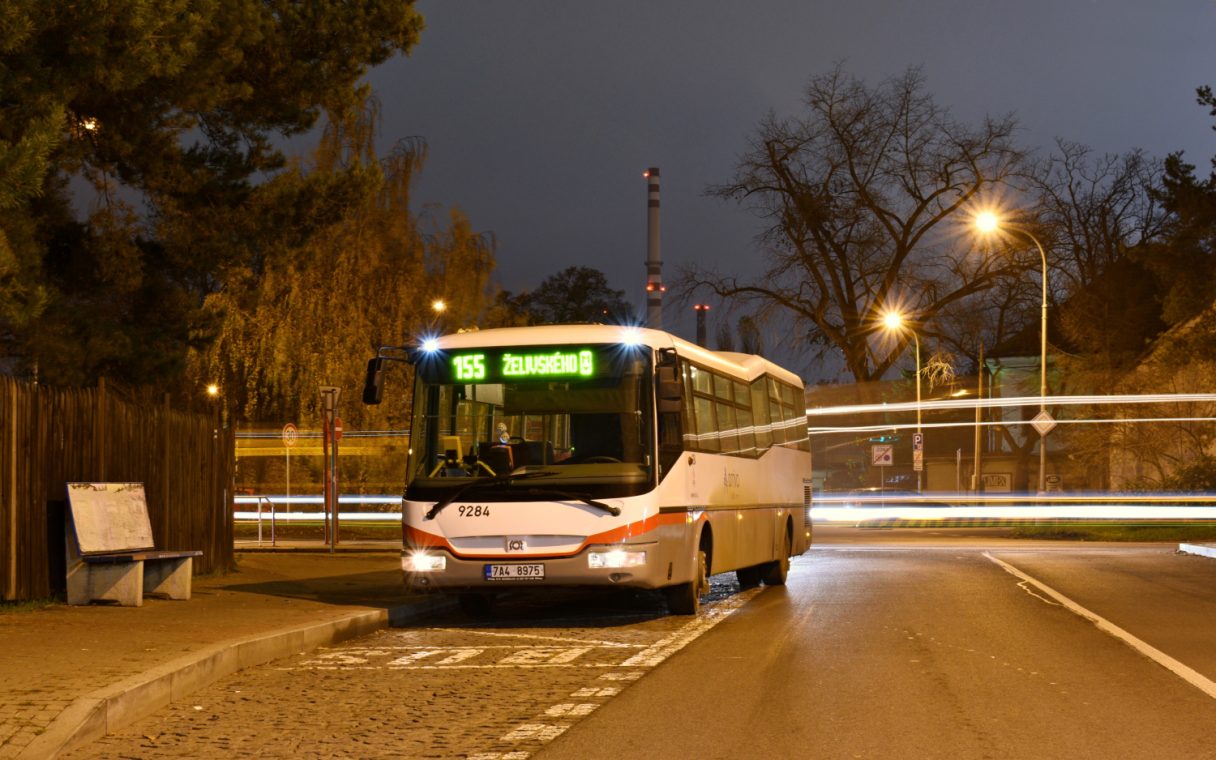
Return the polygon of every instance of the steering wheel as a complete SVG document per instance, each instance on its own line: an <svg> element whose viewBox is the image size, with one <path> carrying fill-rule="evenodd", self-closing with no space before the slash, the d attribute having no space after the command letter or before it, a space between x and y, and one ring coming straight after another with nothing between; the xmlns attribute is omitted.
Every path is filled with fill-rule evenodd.
<svg viewBox="0 0 1216 760"><path fill-rule="evenodd" d="M601 455L588 457L582 460L583 463L622 463L622 460L611 456Z"/></svg>

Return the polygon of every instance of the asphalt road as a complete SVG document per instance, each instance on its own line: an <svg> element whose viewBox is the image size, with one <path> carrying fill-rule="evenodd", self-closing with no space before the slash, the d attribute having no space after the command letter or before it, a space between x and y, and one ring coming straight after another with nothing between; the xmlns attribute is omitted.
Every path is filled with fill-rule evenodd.
<svg viewBox="0 0 1216 760"><path fill-rule="evenodd" d="M1216 561L1174 553L1169 546L1027 544L920 531L824 531L823 541L796 565L787 588L768 590L702 638L537 753L541 759L642 757L687 758L793 757L834 758L1216 758L1216 698L1081 615L1025 577L1012 575L989 554L1198 673L1198 680L1216 681Z"/></svg>
<svg viewBox="0 0 1216 760"><path fill-rule="evenodd" d="M1176 554L1170 545L1125 545L1011 541L989 530L865 530L835 528L819 531L815 548L795 561L787 587L740 590L730 575L716 576L712 598L697 618L668 616L656 595L633 594L526 597L504 602L499 619L480 623L451 612L412 628L393 630L237 674L71 756L161 758L224 756L450 758L501 760L583 758L1216 758L1216 560Z"/></svg>

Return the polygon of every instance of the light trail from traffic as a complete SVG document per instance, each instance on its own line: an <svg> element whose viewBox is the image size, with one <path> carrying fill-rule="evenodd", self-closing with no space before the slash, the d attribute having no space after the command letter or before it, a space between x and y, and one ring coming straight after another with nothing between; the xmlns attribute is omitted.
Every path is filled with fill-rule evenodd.
<svg viewBox="0 0 1216 760"><path fill-rule="evenodd" d="M1185 422L1209 422L1216 421L1216 417L1154 417L1150 418L1101 418L1079 419L1055 419L1054 423L1058 425L1083 424L1146 423ZM826 427L807 427L810 435L836 434L854 432L868 432L889 431L895 428L906 428L915 427L915 423L887 423L871 425ZM930 423L921 423L921 429L961 427L973 428L977 426L984 427L1011 427L1021 425L1035 425L1035 420L1026 420L970 421Z"/></svg>
<svg viewBox="0 0 1216 760"><path fill-rule="evenodd" d="M858 523L895 520L938 521L944 524L965 520L1033 522L1040 521L1083 521L1093 523L1131 522L1146 523L1176 522L1180 521L1216 523L1216 493L1160 493L1126 494L1081 493L1035 495L1031 494L965 494L943 493L916 494L871 492L862 494L835 494L814 497L811 513L813 522L834 523Z"/></svg>
<svg viewBox="0 0 1216 760"><path fill-rule="evenodd" d="M1216 393L1194 393L1186 394L1073 395L1047 396L1046 403L1051 406L1149 404L1216 402ZM924 401L918 407L923 411L960 410L964 409L1039 406L1042 401L1038 396L1028 397L1004 397L981 399L956 398ZM915 412L919 404L911 402L846 405L827 407L807 407L806 412L808 417L907 411Z"/></svg>
<svg viewBox="0 0 1216 760"><path fill-rule="evenodd" d="M814 495L811 512L812 520L818 523L852 523L896 520L939 521L945 524L963 520L1129 522L1195 522L1216 523L1216 493L1161 493L1127 494L1079 493L1035 495L1031 494L982 494L929 493L921 495L894 492L887 494L874 493ZM274 502L274 520L285 522L319 522L325 520L325 512L313 510L292 512L281 510L286 504L314 506L323 504L322 496L237 496L234 504L249 507ZM400 511L346 511L339 514L339 522L400 523ZM401 497L392 495L343 495L339 503L347 507L400 505ZM236 522L254 522L271 520L271 510L244 509L233 513Z"/></svg>

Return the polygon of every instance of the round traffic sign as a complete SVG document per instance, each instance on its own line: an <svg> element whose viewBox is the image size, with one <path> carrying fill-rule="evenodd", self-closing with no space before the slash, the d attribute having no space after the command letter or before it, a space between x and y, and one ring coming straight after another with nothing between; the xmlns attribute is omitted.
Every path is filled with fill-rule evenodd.
<svg viewBox="0 0 1216 760"><path fill-rule="evenodd" d="M340 441L343 433L343 424L341 418L335 416L334 421L334 441Z"/></svg>
<svg viewBox="0 0 1216 760"><path fill-rule="evenodd" d="M287 423L282 430L282 439L285 446L289 448L296 445L298 438L298 431L296 427L293 423Z"/></svg>

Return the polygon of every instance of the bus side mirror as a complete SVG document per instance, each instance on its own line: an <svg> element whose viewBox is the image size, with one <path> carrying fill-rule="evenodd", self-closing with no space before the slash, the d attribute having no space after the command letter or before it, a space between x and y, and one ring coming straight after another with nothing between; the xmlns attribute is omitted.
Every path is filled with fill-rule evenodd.
<svg viewBox="0 0 1216 760"><path fill-rule="evenodd" d="M683 387L677 376L675 366L658 365L656 373L656 388L657 410L660 414L667 413L680 413L682 408Z"/></svg>
<svg viewBox="0 0 1216 760"><path fill-rule="evenodd" d="M377 405L381 403L383 390L384 370L384 359L380 357L374 357L368 361L365 382L362 395L362 402L367 405Z"/></svg>

